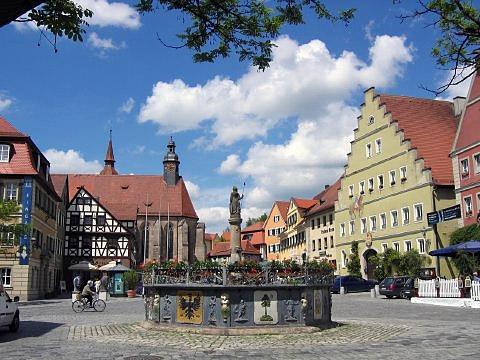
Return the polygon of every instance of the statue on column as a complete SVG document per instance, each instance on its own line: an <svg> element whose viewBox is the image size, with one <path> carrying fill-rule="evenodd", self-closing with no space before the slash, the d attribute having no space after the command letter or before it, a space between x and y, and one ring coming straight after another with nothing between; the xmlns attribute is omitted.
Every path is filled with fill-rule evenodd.
<svg viewBox="0 0 480 360"><path fill-rule="evenodd" d="M241 211L241 206L240 202L243 198L243 195L240 195L236 186L233 186L233 188L230 197L230 216L231 218L235 218L240 217Z"/></svg>

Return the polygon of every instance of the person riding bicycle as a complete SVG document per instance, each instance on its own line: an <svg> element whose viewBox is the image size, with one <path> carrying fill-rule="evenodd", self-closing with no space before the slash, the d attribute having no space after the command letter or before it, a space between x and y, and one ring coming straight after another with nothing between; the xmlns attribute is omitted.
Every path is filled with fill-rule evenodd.
<svg viewBox="0 0 480 360"><path fill-rule="evenodd" d="M91 286L93 285L93 281L91 280L90 279L84 287L81 296L82 294L82 298L86 298L87 299L90 306L91 308L93 305L92 303L93 299L93 295L96 293L91 290Z"/></svg>

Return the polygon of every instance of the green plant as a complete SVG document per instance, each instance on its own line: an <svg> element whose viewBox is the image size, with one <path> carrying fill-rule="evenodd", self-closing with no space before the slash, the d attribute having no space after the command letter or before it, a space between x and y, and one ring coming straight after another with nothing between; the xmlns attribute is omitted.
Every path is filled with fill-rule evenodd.
<svg viewBox="0 0 480 360"><path fill-rule="evenodd" d="M428 261L426 257L419 254L417 250L413 249L413 250L408 251L400 256L399 267L398 267L400 275L407 275L413 277L417 277L421 274L421 269L426 265Z"/></svg>
<svg viewBox="0 0 480 360"><path fill-rule="evenodd" d="M136 271L132 270L129 271L125 272L124 272L122 276L124 282L126 287L127 287L127 290L135 290L136 287L138 282L138 275Z"/></svg>
<svg viewBox="0 0 480 360"><path fill-rule="evenodd" d="M353 241L351 247L352 252L350 255L350 260L347 265L347 268L350 275L355 276L361 277L362 276L361 271L360 256L359 258L358 242L357 241Z"/></svg>

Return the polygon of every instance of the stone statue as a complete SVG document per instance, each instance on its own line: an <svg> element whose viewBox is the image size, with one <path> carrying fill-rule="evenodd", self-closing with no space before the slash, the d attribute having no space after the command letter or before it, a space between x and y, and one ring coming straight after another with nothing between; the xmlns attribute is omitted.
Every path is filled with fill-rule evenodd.
<svg viewBox="0 0 480 360"><path fill-rule="evenodd" d="M236 217L240 217L241 209L240 202L243 198L243 195L238 194L238 188L234 186L231 193L230 198L230 217L232 218Z"/></svg>
<svg viewBox="0 0 480 360"><path fill-rule="evenodd" d="M234 311L237 316L234 321L237 322L244 322L248 321L247 314L247 307L243 299L241 299L239 304L235 306L235 311Z"/></svg>

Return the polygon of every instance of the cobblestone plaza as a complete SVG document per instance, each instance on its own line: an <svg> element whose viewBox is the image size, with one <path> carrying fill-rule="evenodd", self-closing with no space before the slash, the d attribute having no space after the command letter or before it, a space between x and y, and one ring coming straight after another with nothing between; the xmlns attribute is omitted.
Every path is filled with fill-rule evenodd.
<svg viewBox="0 0 480 360"><path fill-rule="evenodd" d="M461 309L412 304L404 300L371 299L368 294L350 294L345 296L333 295L333 319L339 325L330 329L312 333L291 333L279 335L232 336L218 336L148 330L140 326L144 312L143 299L111 299L104 313L85 312L80 314L73 314L68 300L58 300L40 301L21 306L22 325L18 334L11 334L4 330L0 330L0 341L1 359L154 359L217 358L314 359L368 359L385 358L394 359L420 357L424 359L480 358L480 351L475 345L479 329L480 311L473 309Z"/></svg>

